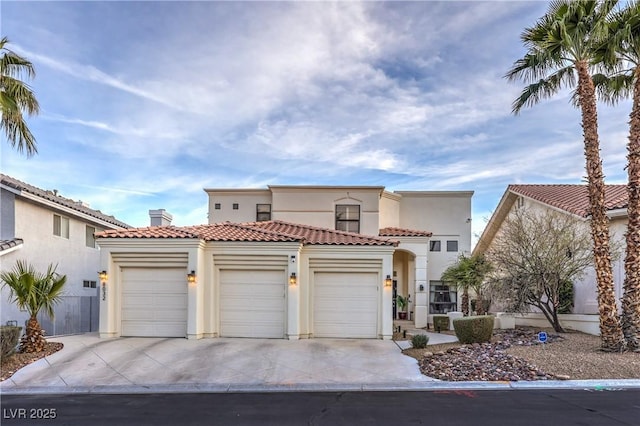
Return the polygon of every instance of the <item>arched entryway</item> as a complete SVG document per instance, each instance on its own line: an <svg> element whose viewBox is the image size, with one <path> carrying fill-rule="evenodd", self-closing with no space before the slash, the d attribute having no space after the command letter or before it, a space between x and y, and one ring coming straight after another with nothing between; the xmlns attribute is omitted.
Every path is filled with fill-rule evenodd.
<svg viewBox="0 0 640 426"><path fill-rule="evenodd" d="M416 257L412 252L405 250L399 249L394 252L393 259L393 316L394 320L400 320L415 321L414 309L416 297L415 294L415 261ZM398 295L408 302L404 306L400 306ZM403 316L402 312L406 313Z"/></svg>

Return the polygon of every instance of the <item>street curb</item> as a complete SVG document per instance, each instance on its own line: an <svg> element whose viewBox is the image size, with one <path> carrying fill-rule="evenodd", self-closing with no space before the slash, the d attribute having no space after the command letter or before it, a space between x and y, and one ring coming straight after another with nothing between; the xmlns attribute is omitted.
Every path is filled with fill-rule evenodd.
<svg viewBox="0 0 640 426"><path fill-rule="evenodd" d="M155 385L99 386L76 386L7 388L0 391L0 395L82 394L141 394L164 393L269 393L292 392L356 392L421 391L499 390L508 391L526 390L561 389L608 391L628 389L640 389L640 379L626 379L624 380L582 380L548 381L492 382L450 382L440 381L418 382L347 384L326 383L322 384L189 384Z"/></svg>

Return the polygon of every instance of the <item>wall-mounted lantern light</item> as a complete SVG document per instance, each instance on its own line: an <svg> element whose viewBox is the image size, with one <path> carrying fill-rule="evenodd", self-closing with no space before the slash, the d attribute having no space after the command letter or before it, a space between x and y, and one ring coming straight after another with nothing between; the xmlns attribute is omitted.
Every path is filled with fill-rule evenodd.
<svg viewBox="0 0 640 426"><path fill-rule="evenodd" d="M420 284L419 289L419 291L424 291L424 285Z"/></svg>
<svg viewBox="0 0 640 426"><path fill-rule="evenodd" d="M296 285L297 283L297 277L295 272L292 272L289 278L289 284L292 285Z"/></svg>
<svg viewBox="0 0 640 426"><path fill-rule="evenodd" d="M108 279L108 275L106 270L103 270L98 272L99 280L101 284L102 292L102 300L105 301L106 299L106 284Z"/></svg>
<svg viewBox="0 0 640 426"><path fill-rule="evenodd" d="M196 275L194 270L191 271L191 272L187 274L187 281L190 285L191 284L196 282Z"/></svg>
<svg viewBox="0 0 640 426"><path fill-rule="evenodd" d="M390 275L387 275L387 276L384 282L386 287L391 287L392 285L392 280Z"/></svg>

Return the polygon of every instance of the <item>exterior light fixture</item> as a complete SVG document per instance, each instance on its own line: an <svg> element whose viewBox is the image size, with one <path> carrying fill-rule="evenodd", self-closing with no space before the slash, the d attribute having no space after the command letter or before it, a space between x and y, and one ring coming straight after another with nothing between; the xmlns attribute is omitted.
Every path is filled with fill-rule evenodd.
<svg viewBox="0 0 640 426"><path fill-rule="evenodd" d="M187 281L190 285L191 284L196 282L196 275L194 270L191 271L191 272L187 274Z"/></svg>
<svg viewBox="0 0 640 426"><path fill-rule="evenodd" d="M390 275L387 275L387 276L384 282L386 287L391 287L392 285L392 280Z"/></svg>
<svg viewBox="0 0 640 426"><path fill-rule="evenodd" d="M292 285L296 285L297 283L297 277L295 272L292 272L289 278L289 284Z"/></svg>
<svg viewBox="0 0 640 426"><path fill-rule="evenodd" d="M98 272L99 279L101 284L102 292L102 300L105 301L106 299L106 283L108 279L108 275L106 270L103 270Z"/></svg>

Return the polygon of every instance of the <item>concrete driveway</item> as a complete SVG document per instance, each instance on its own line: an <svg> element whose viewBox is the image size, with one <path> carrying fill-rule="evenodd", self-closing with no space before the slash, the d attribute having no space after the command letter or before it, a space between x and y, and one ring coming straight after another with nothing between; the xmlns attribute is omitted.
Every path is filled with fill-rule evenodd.
<svg viewBox="0 0 640 426"><path fill-rule="evenodd" d="M352 389L424 386L425 382L434 381L420 374L416 360L402 354L399 347L392 341L348 339L313 339L294 341L285 340L220 338L196 340L173 338L126 338L100 339L95 333L51 338L64 344L63 349L22 369L0 385L3 392L31 390L62 391L93 390L97 391L140 388L147 390L180 386L207 390L260 389L266 387L288 389Z"/></svg>

